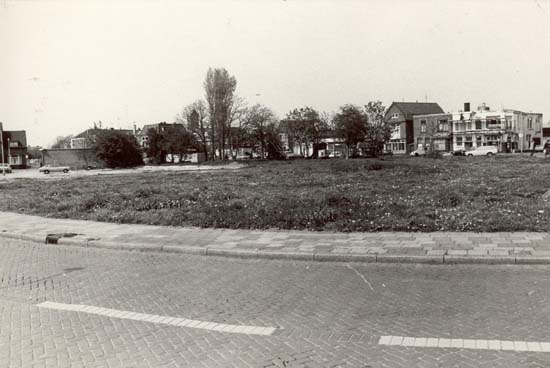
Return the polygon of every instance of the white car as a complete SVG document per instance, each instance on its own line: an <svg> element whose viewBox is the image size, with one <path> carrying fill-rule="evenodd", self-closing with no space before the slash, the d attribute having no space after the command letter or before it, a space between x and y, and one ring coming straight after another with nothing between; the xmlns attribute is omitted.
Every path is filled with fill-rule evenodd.
<svg viewBox="0 0 550 368"><path fill-rule="evenodd" d="M417 156L426 155L426 151L421 149L419 149L412 151L410 154L410 156Z"/></svg>
<svg viewBox="0 0 550 368"><path fill-rule="evenodd" d="M11 173L12 173L12 169L10 165L6 163L0 163L0 172Z"/></svg>
<svg viewBox="0 0 550 368"><path fill-rule="evenodd" d="M494 155L498 153L497 147L495 146L480 146L472 150L466 152L466 156L489 156Z"/></svg>
<svg viewBox="0 0 550 368"><path fill-rule="evenodd" d="M43 172L44 174L48 174L51 172L59 172L68 173L70 169L68 166L44 166L39 169L39 172Z"/></svg>

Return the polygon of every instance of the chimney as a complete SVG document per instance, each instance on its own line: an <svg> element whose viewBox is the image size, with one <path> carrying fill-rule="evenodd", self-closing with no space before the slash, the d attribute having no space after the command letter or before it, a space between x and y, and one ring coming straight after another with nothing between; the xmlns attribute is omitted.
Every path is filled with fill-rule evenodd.
<svg viewBox="0 0 550 368"><path fill-rule="evenodd" d="M469 102L465 102L464 105L464 112L469 112L470 110L470 104Z"/></svg>

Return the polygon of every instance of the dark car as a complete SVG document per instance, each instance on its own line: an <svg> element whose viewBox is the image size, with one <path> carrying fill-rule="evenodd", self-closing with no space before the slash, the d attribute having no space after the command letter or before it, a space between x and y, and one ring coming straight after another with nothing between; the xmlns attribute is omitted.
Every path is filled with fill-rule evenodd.
<svg viewBox="0 0 550 368"><path fill-rule="evenodd" d="M466 155L466 151L464 150L455 150L457 151L453 151L452 154L454 156L464 156Z"/></svg>

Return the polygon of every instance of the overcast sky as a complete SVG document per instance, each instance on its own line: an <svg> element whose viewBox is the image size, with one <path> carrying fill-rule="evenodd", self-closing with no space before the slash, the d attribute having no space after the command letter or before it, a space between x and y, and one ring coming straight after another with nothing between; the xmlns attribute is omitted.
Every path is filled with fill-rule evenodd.
<svg viewBox="0 0 550 368"><path fill-rule="evenodd" d="M202 84L208 67L224 67L237 78L237 93L251 103L264 103L282 117L292 108L306 105L331 112L344 103L364 104L371 100L382 100L387 106L393 101L436 101L447 111L461 109L464 101L476 106L482 102L496 108L504 107L544 113L544 122L550 120L550 4L549 0L531 1L267 1L20 1L0 0L0 120L7 130L26 130L29 144L47 146L59 135L77 134L100 120L107 126L124 128L163 121L172 122L183 107L204 95Z"/></svg>

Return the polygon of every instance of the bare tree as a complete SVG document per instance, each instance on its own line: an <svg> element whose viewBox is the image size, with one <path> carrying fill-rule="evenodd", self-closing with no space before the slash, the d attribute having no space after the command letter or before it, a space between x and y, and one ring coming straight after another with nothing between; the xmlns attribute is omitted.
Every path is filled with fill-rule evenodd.
<svg viewBox="0 0 550 368"><path fill-rule="evenodd" d="M69 135L65 136L57 136L54 142L51 146L51 148L62 148L66 149L71 148L71 140L73 137L73 135Z"/></svg>
<svg viewBox="0 0 550 368"><path fill-rule="evenodd" d="M187 126L187 127L193 134L196 138L204 155L207 161L209 157L208 150L209 128L210 124L208 114L208 109L205 102L200 99L185 107L181 115L176 118L177 121Z"/></svg>
<svg viewBox="0 0 550 368"><path fill-rule="evenodd" d="M211 126L212 137L212 141L217 143L220 156L223 160L225 157L225 152L226 140L229 134L231 119L231 113L234 101L234 94L237 82L234 76L231 76L225 68L209 68L204 83L206 101L208 106ZM215 154L214 148L212 153Z"/></svg>

